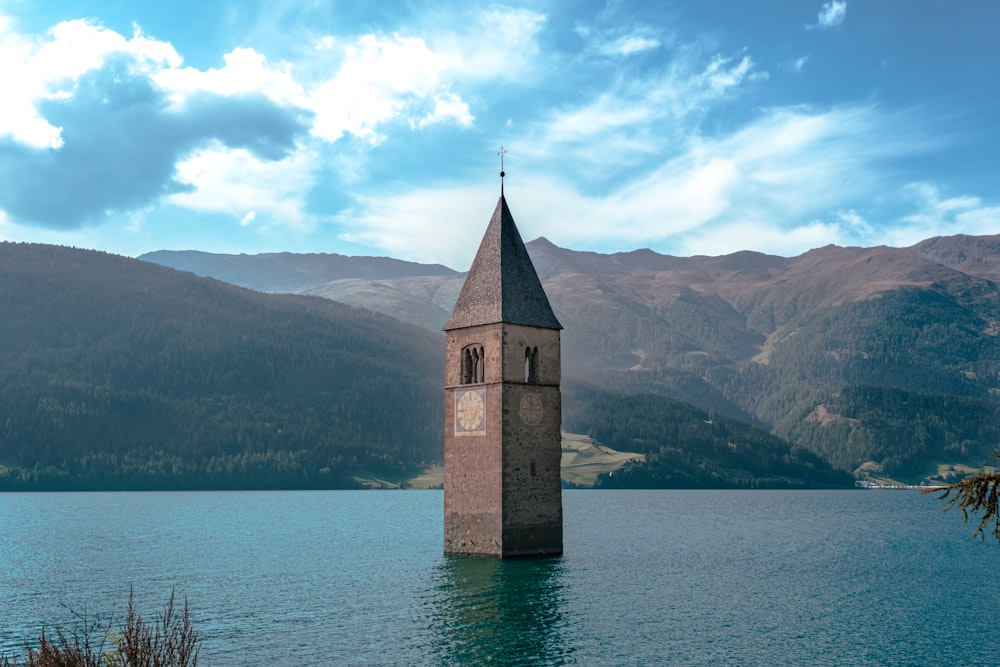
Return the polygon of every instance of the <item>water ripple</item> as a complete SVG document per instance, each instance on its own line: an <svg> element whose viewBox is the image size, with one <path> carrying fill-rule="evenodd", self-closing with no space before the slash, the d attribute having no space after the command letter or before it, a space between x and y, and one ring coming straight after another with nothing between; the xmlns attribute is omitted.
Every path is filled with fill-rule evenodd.
<svg viewBox="0 0 1000 667"><path fill-rule="evenodd" d="M905 492L616 492L572 491L564 493L566 556L553 559L507 561L442 556L441 492L310 492L90 494L0 494L0 650L16 651L44 625L73 628L71 610L120 615L131 585L141 610L158 611L172 590L189 600L194 623L204 639L202 655L211 665L326 664L498 665L685 664L991 664L997 655L992 640L1000 594L992 583L1000 565L1000 547L968 540L969 529L954 515L941 515L933 498Z"/></svg>

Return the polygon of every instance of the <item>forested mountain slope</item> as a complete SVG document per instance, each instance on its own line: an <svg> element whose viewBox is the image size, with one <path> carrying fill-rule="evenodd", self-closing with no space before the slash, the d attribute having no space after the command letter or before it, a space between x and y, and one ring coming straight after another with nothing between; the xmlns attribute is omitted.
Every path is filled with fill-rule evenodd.
<svg viewBox="0 0 1000 667"><path fill-rule="evenodd" d="M0 489L351 487L356 473L398 474L441 459L442 428L440 400L443 352L439 335L366 311L318 298L264 294L127 258L61 247L0 243L0 474Z"/></svg>
<svg viewBox="0 0 1000 667"><path fill-rule="evenodd" d="M933 238L909 248L819 248L790 259L746 251L718 257L671 257L646 250L609 254L567 250L540 238L527 246L562 325L564 374L614 392L662 394L752 423L819 453L846 471L866 469L913 481L934 474L939 464L985 465L1000 440L1000 294L995 281L1000 275L1000 236ZM385 312L437 331L449 312L462 279L458 274L372 278L357 276L312 288L316 294Z"/></svg>
<svg viewBox="0 0 1000 667"><path fill-rule="evenodd" d="M0 480L0 490L299 488L340 488L357 486L357 477L403 479L425 465L442 461L443 337L365 310L315 298L261 293L139 261L97 252L48 246L0 243ZM676 429L651 432L673 418L699 424L707 417L694 407L657 396L619 397L569 379L564 401L571 426L648 452L649 464L629 467L622 478L638 486L791 487L843 485L850 481L780 440L739 422L718 420L706 438L678 439ZM737 455L728 446L739 442Z"/></svg>
<svg viewBox="0 0 1000 667"><path fill-rule="evenodd" d="M740 421L700 409L688 403L653 394L614 394L583 385L571 385L564 393L564 429L584 433L614 450L642 453L646 461L633 461L612 474L599 477L595 486L602 488L819 488L853 486L853 477L844 470L836 470L820 456L804 447L796 446Z"/></svg>
<svg viewBox="0 0 1000 667"><path fill-rule="evenodd" d="M940 464L984 465L1000 440L1000 340L1000 300L996 284L984 276L993 256L984 251L975 264L979 271L967 274L955 260L950 267L928 255L927 246L909 249L824 247L789 259L743 252L723 257L669 258L644 251L610 256L586 256L583 266L577 254L537 242L532 247L547 274L545 286L565 327L566 360L585 377L625 391L657 391L740 417L746 414L776 435L809 448L843 470L882 473L912 482L935 475ZM934 245L941 255L949 244L940 238Z"/></svg>

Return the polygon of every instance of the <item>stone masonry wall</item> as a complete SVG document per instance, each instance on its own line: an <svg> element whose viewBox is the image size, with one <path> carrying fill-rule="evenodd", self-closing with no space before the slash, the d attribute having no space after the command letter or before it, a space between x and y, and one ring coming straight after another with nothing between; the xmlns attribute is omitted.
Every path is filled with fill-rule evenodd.
<svg viewBox="0 0 1000 667"><path fill-rule="evenodd" d="M561 455L560 331L507 324L504 337L504 372L509 381L504 384L503 397L504 418L503 425L503 556L552 555L562 553L562 517L560 465ZM524 381L525 347L538 347L536 381L529 383Z"/></svg>
<svg viewBox="0 0 1000 667"><path fill-rule="evenodd" d="M562 553L561 456L560 331L502 323L447 331L445 385L445 552L454 554L527 555L552 555ZM456 432L456 401L461 392L473 389L485 390L485 426L480 433ZM484 382L462 385L462 349L473 344L484 347ZM535 382L525 383L525 347L538 348Z"/></svg>
<svg viewBox="0 0 1000 667"><path fill-rule="evenodd" d="M455 554L502 555L502 432L500 427L502 410L501 373L501 325L487 325L447 332L445 382L445 552ZM462 390L485 389L485 425L482 433L456 434L456 400ZM461 385L462 349L471 344L482 345L484 354L484 383Z"/></svg>

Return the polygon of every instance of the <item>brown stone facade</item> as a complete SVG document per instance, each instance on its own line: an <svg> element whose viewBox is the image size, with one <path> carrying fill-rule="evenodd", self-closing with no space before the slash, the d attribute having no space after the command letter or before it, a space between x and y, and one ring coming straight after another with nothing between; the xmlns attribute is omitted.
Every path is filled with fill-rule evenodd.
<svg viewBox="0 0 1000 667"><path fill-rule="evenodd" d="M445 553L504 556L556 556L562 553L561 452L560 330L504 323L496 323L446 331L445 413ZM479 381L468 381L466 350L481 351L482 371L471 375Z"/></svg>

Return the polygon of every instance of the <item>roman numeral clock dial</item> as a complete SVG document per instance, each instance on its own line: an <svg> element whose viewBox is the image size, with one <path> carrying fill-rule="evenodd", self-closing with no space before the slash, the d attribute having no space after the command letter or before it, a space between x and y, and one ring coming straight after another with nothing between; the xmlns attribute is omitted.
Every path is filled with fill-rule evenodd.
<svg viewBox="0 0 1000 667"><path fill-rule="evenodd" d="M456 418L456 433L471 432L483 432L485 423L485 409L482 390L467 390L458 395L455 414Z"/></svg>

